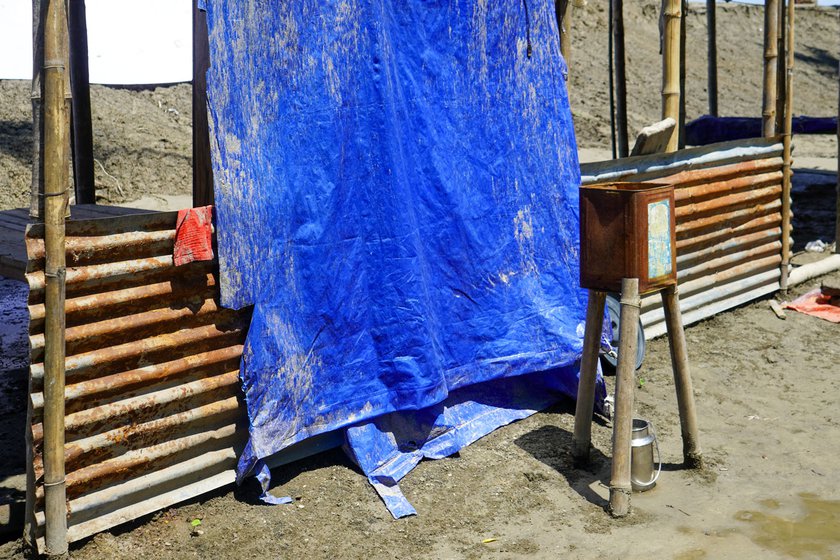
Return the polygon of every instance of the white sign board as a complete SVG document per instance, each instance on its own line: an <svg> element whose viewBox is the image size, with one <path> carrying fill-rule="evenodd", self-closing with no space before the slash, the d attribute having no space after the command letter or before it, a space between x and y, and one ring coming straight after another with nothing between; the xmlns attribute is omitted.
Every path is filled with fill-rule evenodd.
<svg viewBox="0 0 840 560"><path fill-rule="evenodd" d="M90 79L92 83L109 84L154 84L192 81L192 16L190 0L145 0L141 2L125 0L86 0ZM32 79L32 0L0 0L0 79Z"/></svg>

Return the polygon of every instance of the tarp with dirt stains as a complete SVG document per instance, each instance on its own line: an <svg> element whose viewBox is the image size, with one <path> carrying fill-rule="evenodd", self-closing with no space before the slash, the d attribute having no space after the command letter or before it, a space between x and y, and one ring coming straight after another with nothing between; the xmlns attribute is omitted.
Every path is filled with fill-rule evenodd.
<svg viewBox="0 0 840 560"><path fill-rule="evenodd" d="M250 421L250 440L238 466L241 477L259 467L262 459L312 435L347 427L347 448L397 516L414 512L398 491L397 481L421 458L447 455L498 427L575 393L586 297L578 287L578 161L553 3L530 1L299 0L295 2L209 0L207 5L212 63L208 76L223 305L255 308L241 368Z"/></svg>

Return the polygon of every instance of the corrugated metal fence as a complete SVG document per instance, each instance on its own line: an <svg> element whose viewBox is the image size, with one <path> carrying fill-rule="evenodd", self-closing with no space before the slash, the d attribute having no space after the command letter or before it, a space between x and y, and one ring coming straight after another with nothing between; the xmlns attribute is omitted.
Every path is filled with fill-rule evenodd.
<svg viewBox="0 0 840 560"><path fill-rule="evenodd" d="M234 465L247 433L238 372L249 313L220 308L216 262L197 262L175 268L172 261L177 213L156 213L109 219L67 222L66 333L66 460L69 534L71 542L234 481ZM33 225L27 232L31 359L28 512L29 536L43 541L42 393L44 370L44 259L43 226Z"/></svg>
<svg viewBox="0 0 840 560"><path fill-rule="evenodd" d="M782 143L772 139L752 139L717 144L675 152L581 165L583 184L617 181L648 181L674 185L676 202L677 265L681 307L684 323L689 324L778 290L781 271ZM664 314L658 294L643 298L641 316L647 339L666 333Z"/></svg>

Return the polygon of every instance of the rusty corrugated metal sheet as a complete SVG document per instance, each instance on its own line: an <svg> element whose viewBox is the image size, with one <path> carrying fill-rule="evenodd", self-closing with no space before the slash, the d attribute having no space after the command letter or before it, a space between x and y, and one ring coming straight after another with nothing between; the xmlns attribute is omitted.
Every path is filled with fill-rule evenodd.
<svg viewBox="0 0 840 560"><path fill-rule="evenodd" d="M581 165L583 184L612 181L646 181L669 184L675 186L677 251L677 271L684 324L689 324L778 290L781 271L782 144L774 139L753 139L729 142L675 152ZM643 297L641 317L647 339L665 333L664 315L659 294Z"/></svg>
<svg viewBox="0 0 840 560"><path fill-rule="evenodd" d="M223 309L218 302L217 263L203 261L175 268L172 257L177 212L67 222L66 375L66 460L69 536L71 542L234 481L234 464L246 436L246 415L241 397L238 369L250 312ZM28 448L30 453L28 511L31 534L41 544L43 533L42 411L43 407L44 246L42 226L34 225L27 232L31 360Z"/></svg>

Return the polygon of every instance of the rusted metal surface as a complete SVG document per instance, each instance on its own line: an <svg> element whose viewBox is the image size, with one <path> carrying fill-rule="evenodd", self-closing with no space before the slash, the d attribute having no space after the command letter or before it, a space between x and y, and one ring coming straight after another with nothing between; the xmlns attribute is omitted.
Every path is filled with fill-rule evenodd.
<svg viewBox="0 0 840 560"><path fill-rule="evenodd" d="M680 307L686 325L779 289L782 262L783 146L777 139L752 139L723 143L666 154L635 157L580 166L583 185L612 181L651 182L673 185L676 205L676 264L680 295ZM665 318L659 296L649 296L642 299L642 319L647 339L666 333Z"/></svg>
<svg viewBox="0 0 840 560"><path fill-rule="evenodd" d="M639 293L646 293L676 283L674 190L672 186L655 183L620 182L582 186L580 194L581 253L581 286L592 290L616 292L620 290L623 278L637 278ZM650 208L663 209L661 228L664 236L661 251L667 257L661 271L650 268L650 257L661 256L656 254L649 255L652 233L657 227L651 223L655 218Z"/></svg>
<svg viewBox="0 0 840 560"><path fill-rule="evenodd" d="M65 457L69 540L73 541L234 481L235 460L246 437L245 412L237 373L250 312L222 309L218 301L217 263L202 261L175 268L172 259L177 213L160 213L95 220L67 222L66 376ZM44 519L43 450L44 262L43 226L34 225L27 232L31 364L28 444L31 454L28 499L38 546L43 547Z"/></svg>

